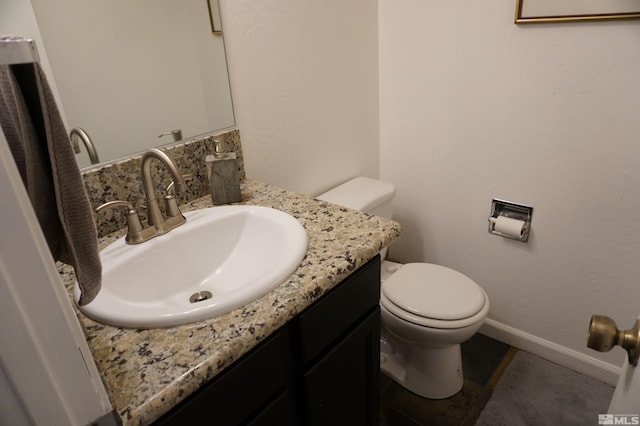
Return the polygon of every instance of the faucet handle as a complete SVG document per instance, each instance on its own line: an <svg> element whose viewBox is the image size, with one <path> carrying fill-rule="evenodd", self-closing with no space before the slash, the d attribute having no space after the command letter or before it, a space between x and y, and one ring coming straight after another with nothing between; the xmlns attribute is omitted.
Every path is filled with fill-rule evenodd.
<svg viewBox="0 0 640 426"><path fill-rule="evenodd" d="M183 216L179 209L175 195L165 195L164 197L165 207L165 211L168 218L179 217L177 216Z"/></svg>
<svg viewBox="0 0 640 426"><path fill-rule="evenodd" d="M166 215L170 218L178 217L182 217L182 213L180 211L178 206L176 197L177 193L175 185L175 181L172 180L169 185L165 189L166 195L164 196L165 208ZM193 173L188 173L186 174L182 174L182 177L185 182L190 180L194 177ZM174 194L169 194L173 190Z"/></svg>
<svg viewBox="0 0 640 426"><path fill-rule="evenodd" d="M113 200L115 201L110 201L102 204L95 208L95 212L97 213L107 208L113 207L124 206L128 208L130 210L134 210L134 208L132 204L128 202L120 200Z"/></svg>
<svg viewBox="0 0 640 426"><path fill-rule="evenodd" d="M186 222L186 219L179 209L175 195L165 195L164 197L166 218L165 223L170 229L172 229Z"/></svg>
<svg viewBox="0 0 640 426"><path fill-rule="evenodd" d="M175 186L176 188L175 182L173 179L165 189L165 192L168 193L173 189L175 193ZM185 182L187 182L194 178L194 174L192 173L185 173L187 174L182 174L182 177Z"/></svg>
<svg viewBox="0 0 640 426"><path fill-rule="evenodd" d="M97 207L94 211L97 213L107 208L116 207L126 207L127 209L126 219L127 223L127 234L124 240L129 244L137 244L143 241L143 232L144 230L136 210L131 203L120 200L113 200L105 203Z"/></svg>

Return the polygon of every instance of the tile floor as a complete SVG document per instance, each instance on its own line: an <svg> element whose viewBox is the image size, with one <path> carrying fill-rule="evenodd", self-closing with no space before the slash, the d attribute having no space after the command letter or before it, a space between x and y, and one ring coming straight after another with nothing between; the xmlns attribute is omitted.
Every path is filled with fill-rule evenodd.
<svg viewBox="0 0 640 426"><path fill-rule="evenodd" d="M442 400L430 400L422 398L406 390L382 374L380 379L381 393L381 426L473 426L478 418L490 397L493 389L504 370L518 350L481 334L477 334L462 345L463 370L465 378L462 391L450 398Z"/></svg>

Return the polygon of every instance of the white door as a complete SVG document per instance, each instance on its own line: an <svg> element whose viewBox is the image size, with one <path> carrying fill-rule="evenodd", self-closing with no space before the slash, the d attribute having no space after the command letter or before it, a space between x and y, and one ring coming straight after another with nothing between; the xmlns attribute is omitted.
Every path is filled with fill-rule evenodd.
<svg viewBox="0 0 640 426"><path fill-rule="evenodd" d="M613 395L608 412L610 414L618 414L629 415L628 424L640 424L640 365L635 367L629 364L628 358L625 357L624 365Z"/></svg>
<svg viewBox="0 0 640 426"><path fill-rule="evenodd" d="M2 130L0 128L0 194L2 217L0 224L0 425L28 424L45 425L51 424L82 425L95 423L116 424L110 415L112 408L84 335L55 266Z"/></svg>

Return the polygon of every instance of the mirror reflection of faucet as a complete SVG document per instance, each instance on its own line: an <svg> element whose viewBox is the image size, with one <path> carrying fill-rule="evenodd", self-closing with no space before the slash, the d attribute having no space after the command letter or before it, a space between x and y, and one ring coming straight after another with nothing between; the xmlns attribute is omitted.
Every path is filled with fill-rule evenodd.
<svg viewBox="0 0 640 426"><path fill-rule="evenodd" d="M158 138L162 138L164 136L171 135L174 141L176 142L182 140L182 133L181 129L175 129L169 132L163 133L158 136Z"/></svg>
<svg viewBox="0 0 640 426"><path fill-rule="evenodd" d="M77 139L80 139L83 143L87 151L91 165L96 164L100 162L98 154L94 144L92 140L86 131L80 127L76 127L71 130L69 135L72 146L75 154L81 153L79 144Z"/></svg>

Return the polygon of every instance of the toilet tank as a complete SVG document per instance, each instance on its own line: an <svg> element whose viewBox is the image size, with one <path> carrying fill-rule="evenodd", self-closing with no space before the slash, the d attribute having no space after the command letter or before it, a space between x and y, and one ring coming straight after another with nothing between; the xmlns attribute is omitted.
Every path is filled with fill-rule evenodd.
<svg viewBox="0 0 640 426"><path fill-rule="evenodd" d="M317 199L330 202L347 207L392 220L392 202L395 192L395 186L389 183L365 177L357 177L334 188L316 197Z"/></svg>

